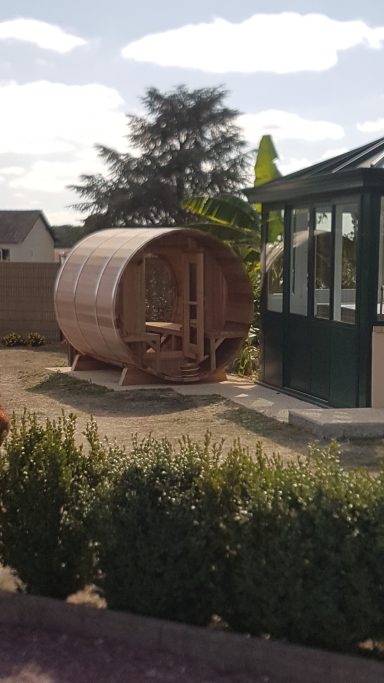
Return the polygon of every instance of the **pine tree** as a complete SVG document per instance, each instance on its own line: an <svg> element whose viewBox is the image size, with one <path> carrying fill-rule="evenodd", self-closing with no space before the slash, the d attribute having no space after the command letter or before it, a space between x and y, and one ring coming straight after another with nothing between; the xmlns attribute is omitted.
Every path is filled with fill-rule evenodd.
<svg viewBox="0 0 384 683"><path fill-rule="evenodd" d="M190 90L181 85L169 93L161 93L157 88L148 88L142 100L146 116L128 115L128 141L135 154L123 153L97 144L99 154L106 164L108 171L106 176L101 174L80 176L80 184L71 186L83 199L76 207L88 215L84 223L88 231L110 226L179 225L191 222L191 215L181 208L181 201L189 196L204 193L212 196L225 193L236 193L245 184L248 160L244 152L245 144L239 128L236 123L237 111L223 105L227 92L220 87Z"/></svg>

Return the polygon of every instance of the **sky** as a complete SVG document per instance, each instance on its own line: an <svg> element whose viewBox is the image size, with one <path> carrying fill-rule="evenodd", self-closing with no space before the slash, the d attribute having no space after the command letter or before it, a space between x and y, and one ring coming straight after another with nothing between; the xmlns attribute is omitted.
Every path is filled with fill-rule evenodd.
<svg viewBox="0 0 384 683"><path fill-rule="evenodd" d="M82 215L71 207L79 198L66 187L79 181L79 174L105 172L106 168L97 155L94 145L98 143L128 152L126 113L143 114L141 99L148 86L168 91L183 83L192 88L222 86L228 91L227 104L239 111L238 122L251 149L256 148L262 134L271 133L279 156L278 166L285 174L384 136L384 0L290 0L196 0L189 2L166 0L64 0L0 0L0 209L42 209L52 225L81 223Z"/></svg>

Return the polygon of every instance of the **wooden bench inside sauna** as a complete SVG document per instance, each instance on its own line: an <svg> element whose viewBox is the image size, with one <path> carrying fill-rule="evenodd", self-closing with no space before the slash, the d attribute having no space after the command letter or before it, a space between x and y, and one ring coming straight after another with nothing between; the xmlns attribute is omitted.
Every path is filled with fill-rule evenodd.
<svg viewBox="0 0 384 683"><path fill-rule="evenodd" d="M252 317L253 304L251 286L240 260L231 249L215 238L197 230L177 228L123 229L102 230L90 235L76 245L60 268L55 289L55 306L58 323L66 340L73 350L73 369L78 370L109 364L121 366L120 384L143 383L152 381L187 382L223 379L225 369L234 358L247 334Z"/></svg>

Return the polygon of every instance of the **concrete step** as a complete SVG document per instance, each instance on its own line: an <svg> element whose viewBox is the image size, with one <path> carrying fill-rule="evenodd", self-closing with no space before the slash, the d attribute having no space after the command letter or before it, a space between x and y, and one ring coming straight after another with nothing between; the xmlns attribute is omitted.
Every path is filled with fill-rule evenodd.
<svg viewBox="0 0 384 683"><path fill-rule="evenodd" d="M319 439L329 439L333 438L337 439L350 438L380 438L384 437L384 409L364 408L339 409L331 408L311 408L309 409L296 409L288 411L288 422L293 425L309 432Z"/></svg>

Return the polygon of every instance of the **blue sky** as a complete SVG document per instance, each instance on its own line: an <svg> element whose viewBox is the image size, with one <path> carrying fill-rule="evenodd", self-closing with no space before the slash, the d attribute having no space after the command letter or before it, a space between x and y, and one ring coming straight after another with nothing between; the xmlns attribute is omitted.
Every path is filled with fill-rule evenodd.
<svg viewBox="0 0 384 683"><path fill-rule="evenodd" d="M227 102L241 112L239 122L251 147L255 147L262 134L272 133L279 154L281 171L287 173L384 135L384 24L383 1L294 0L287 2L276 0L196 0L192 3L148 0L96 2L88 0L1 0L0 13L0 208L41 208L53 224L79 221L79 215L67 207L78 199L66 186L77 181L80 174L104 170L93 149L96 142L127 150L125 113L141 113L140 98L149 85L166 91L183 82L190 87L224 85L229 92Z"/></svg>

